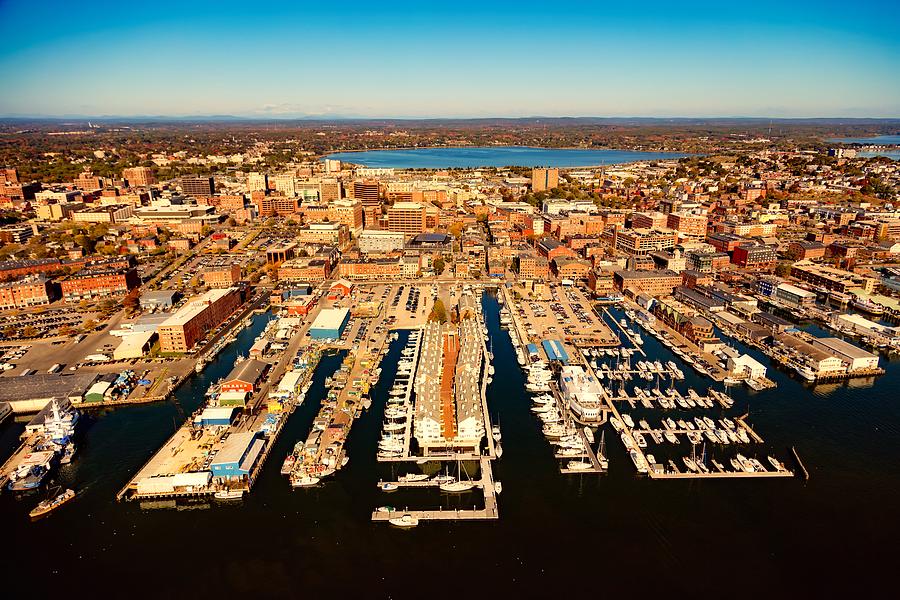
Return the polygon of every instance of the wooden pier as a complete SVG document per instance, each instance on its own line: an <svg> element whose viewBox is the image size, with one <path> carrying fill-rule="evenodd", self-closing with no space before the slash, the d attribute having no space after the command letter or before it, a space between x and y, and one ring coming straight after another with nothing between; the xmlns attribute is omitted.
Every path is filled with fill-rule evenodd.
<svg viewBox="0 0 900 600"><path fill-rule="evenodd" d="M373 511L371 518L373 522L387 522L391 519L405 515L409 515L416 518L420 521L477 520L492 520L500 518L496 497L497 492L491 469L491 457L480 457L481 479L473 484L482 490L484 497L484 509L450 509L422 510L397 510L389 511L377 510ZM393 483L399 487L433 487L437 485L432 482L398 482Z"/></svg>

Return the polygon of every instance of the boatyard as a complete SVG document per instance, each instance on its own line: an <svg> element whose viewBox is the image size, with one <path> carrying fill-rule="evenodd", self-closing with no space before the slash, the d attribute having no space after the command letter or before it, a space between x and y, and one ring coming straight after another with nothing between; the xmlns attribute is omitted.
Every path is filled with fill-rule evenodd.
<svg viewBox="0 0 900 600"><path fill-rule="evenodd" d="M302 403L321 350L314 344L300 347L311 322L291 317L271 319L257 340L262 346L273 348L268 361L243 357L225 379L207 389L208 401L189 418L118 494L119 499L135 499L212 496L221 499L238 498L250 490L286 420L297 405Z"/></svg>

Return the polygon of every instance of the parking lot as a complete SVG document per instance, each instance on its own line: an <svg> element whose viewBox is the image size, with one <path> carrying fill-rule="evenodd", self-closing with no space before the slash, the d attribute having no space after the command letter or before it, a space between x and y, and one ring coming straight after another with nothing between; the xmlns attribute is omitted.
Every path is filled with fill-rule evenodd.
<svg viewBox="0 0 900 600"><path fill-rule="evenodd" d="M549 288L548 296L541 300L521 299L518 304L523 316L523 322L528 326L527 333L535 341L547 339L560 339L570 344L579 346L616 345L618 341L615 335L601 318L595 313L586 297L577 288L554 285Z"/></svg>
<svg viewBox="0 0 900 600"><path fill-rule="evenodd" d="M25 312L9 312L2 316L2 331L4 339L13 339L35 337L53 337L61 335L69 330L79 328L89 319L97 319L96 315L79 312L73 308L63 307L46 308L42 307Z"/></svg>

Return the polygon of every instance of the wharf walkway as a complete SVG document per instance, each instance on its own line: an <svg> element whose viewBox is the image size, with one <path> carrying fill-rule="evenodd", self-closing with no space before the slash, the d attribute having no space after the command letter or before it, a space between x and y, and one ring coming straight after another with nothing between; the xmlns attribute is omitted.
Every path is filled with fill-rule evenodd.
<svg viewBox="0 0 900 600"><path fill-rule="evenodd" d="M621 325L608 310L605 306L602 310L604 314L608 317L629 341L632 345L643 357L647 357L646 353L643 349L640 344L636 343L634 337L628 333L626 328L622 327Z"/></svg>
<svg viewBox="0 0 900 600"><path fill-rule="evenodd" d="M497 490L492 474L490 457L480 456L481 479L474 484L483 491L484 499L484 509L449 509L419 510L395 510L391 511L379 510L372 511L371 519L375 522L387 522L391 519L405 515L409 515L416 518L420 521L449 520L494 520L499 518L499 512L496 498ZM429 487L429 482L392 482L402 487ZM426 485L418 485L414 483L421 483Z"/></svg>
<svg viewBox="0 0 900 600"><path fill-rule="evenodd" d="M794 473L788 470L782 471L756 471L752 472L734 471L729 471L702 473L689 472L659 473L650 470L649 475L651 479L702 479L747 478L769 478L778 477L785 478L794 477Z"/></svg>

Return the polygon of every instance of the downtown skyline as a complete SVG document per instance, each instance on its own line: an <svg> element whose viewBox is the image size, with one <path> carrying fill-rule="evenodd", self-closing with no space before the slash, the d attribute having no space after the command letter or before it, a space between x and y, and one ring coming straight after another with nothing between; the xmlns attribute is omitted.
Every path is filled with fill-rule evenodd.
<svg viewBox="0 0 900 600"><path fill-rule="evenodd" d="M765 1L742 11L700 2L687 7L649 1L638 14L623 7L574 3L552 13L533 2L487 6L471 4L423 8L403 3L301 7L279 4L262 9L229 3L194 3L188 7L161 1L150 11L104 2L87 2L75 8L55 1L37 5L16 1L0 4L0 13L6 23L37 22L40 28L13 27L0 53L6 92L0 96L0 117L137 116L181 117L223 115L252 118L451 118L561 116L656 117L900 117L900 82L894 75L900 54L900 44L890 28L900 14L893 2L864 2L866 9L847 14L837 2L800 2L788 7Z"/></svg>

